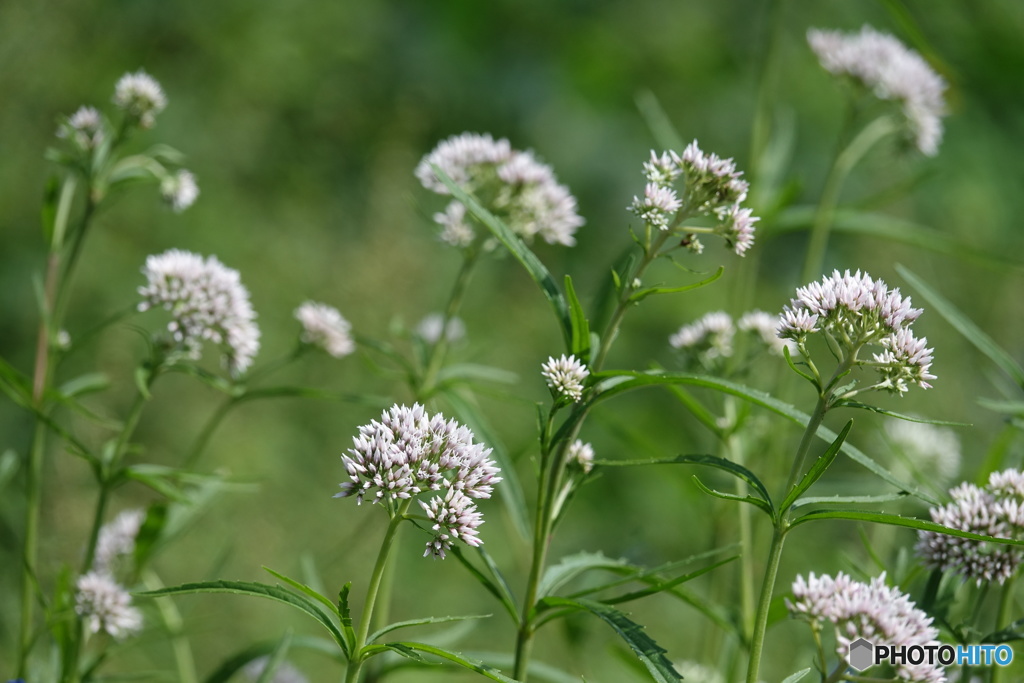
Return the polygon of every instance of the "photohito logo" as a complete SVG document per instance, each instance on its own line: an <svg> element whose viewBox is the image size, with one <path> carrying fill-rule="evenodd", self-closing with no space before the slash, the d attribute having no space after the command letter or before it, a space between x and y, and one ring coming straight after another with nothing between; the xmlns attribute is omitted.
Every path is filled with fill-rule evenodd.
<svg viewBox="0 0 1024 683"><path fill-rule="evenodd" d="M918 665L924 663L931 665L938 664L945 666L955 665L988 666L992 665L1007 666L1012 662L1014 653L1010 645L1000 644L949 645L945 644L917 645L876 645L865 639L861 638L849 644L847 660L851 667L859 671L884 663L895 665L905 664Z"/></svg>

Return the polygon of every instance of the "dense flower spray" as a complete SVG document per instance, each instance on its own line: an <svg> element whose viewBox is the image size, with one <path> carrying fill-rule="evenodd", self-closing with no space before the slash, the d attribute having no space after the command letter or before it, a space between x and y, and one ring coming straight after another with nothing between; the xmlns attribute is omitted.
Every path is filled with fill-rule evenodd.
<svg viewBox="0 0 1024 683"><path fill-rule="evenodd" d="M303 330L301 336L302 342L319 348L336 358L340 358L350 354L355 351L355 343L351 335L351 325L340 313L337 309L322 303L307 301L297 308L294 313L297 320L301 323Z"/></svg>
<svg viewBox="0 0 1024 683"><path fill-rule="evenodd" d="M542 366L542 374L553 395L557 398L577 402L581 400L585 381L590 373L589 369L573 355L567 356L563 355L557 359L550 357Z"/></svg>
<svg viewBox="0 0 1024 683"><path fill-rule="evenodd" d="M75 610L84 620L89 633L104 631L116 639L121 639L142 629L142 615L136 608L132 607L130 594L109 576L98 572L90 572L81 576L76 583L76 599Z"/></svg>

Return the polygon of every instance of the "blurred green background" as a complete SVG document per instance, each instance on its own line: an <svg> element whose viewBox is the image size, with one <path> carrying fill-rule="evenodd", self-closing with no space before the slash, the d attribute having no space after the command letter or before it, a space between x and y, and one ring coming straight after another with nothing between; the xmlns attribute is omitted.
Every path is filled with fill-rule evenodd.
<svg viewBox="0 0 1024 683"><path fill-rule="evenodd" d="M1014 0L979 3L754 1L492 2L246 2L6 0L0 12L0 355L28 371L38 322L33 284L44 266L38 214L57 118L86 103L108 108L114 83L123 73L143 68L163 84L171 105L136 143L165 142L184 152L203 192L195 206L179 217L163 208L153 187L122 194L101 214L85 253L67 326L72 335L134 300L145 256L173 247L214 255L240 271L260 317L264 362L289 351L298 331L291 311L307 297L337 306L362 335L381 337L443 306L459 256L436 240L428 217L444 203L420 188L411 169L440 139L464 131L489 132L537 153L577 195L586 224L574 249L535 245L556 278L571 272L587 304L628 242L628 201L642 189L641 165L656 142L636 105L638 94L653 92L682 138L735 160L757 187L749 154L760 79L771 78L766 107L775 121L794 123L793 158L786 172L795 204L816 202L845 110L845 92L819 66L803 39L808 26L853 30L868 22L924 53L950 84L945 138L934 160L875 150L853 176L843 200L928 226L993 258L965 259L867 237L835 236L828 267L860 268L900 286L893 264L905 263L965 310L1017 359L1024 357L1020 216L1024 211L1024 4ZM163 554L158 567L166 584L214 577L263 580L260 564L300 575L300 557L312 559L331 591L349 579L364 587L385 517L378 510L330 498L344 474L339 459L356 427L374 417L380 408L287 399L244 406L218 432L202 465L258 485L258 490L225 494L186 538ZM698 495L686 472L629 470L607 474L584 491L561 529L553 556L585 549L655 564L711 548L715 520L731 518L732 508ZM463 311L469 339L453 356L519 372L514 398L483 399L499 434L529 476L534 445L534 402L545 398L538 365L562 343L543 299L515 261L495 258L477 273ZM796 285L806 236L779 232L767 217L747 258L739 259L716 243L686 265L705 272L725 264L725 278L695 294L656 298L630 316L610 365L672 364L666 338L680 325L716 308L780 310ZM935 390L883 401L898 410L964 422L965 477L974 473L1003 418L976 405L978 395L1000 398L1006 380L933 311L916 325L935 347ZM597 411L584 433L604 459L707 451L715 446L667 395L650 391ZM248 642L314 629L282 606L235 597L179 599L202 673ZM407 532L399 551L394 617L500 611L455 563L419 559L423 540ZM46 578L80 557L93 504L87 468L66 453L53 452L47 464L42 555ZM162 381L137 435L146 461L175 464L219 397L178 375ZM537 656L598 681L638 679L606 626L581 617L552 628ZM65 373L97 368L112 375L114 387L94 404L107 415L123 414L133 391L130 371L143 352L139 336L120 325L74 355ZM843 524L800 532L788 545L779 591L800 571L832 572L864 560L856 527ZM707 620L678 601L655 600L634 604L632 612L674 659L707 660ZM16 484L0 498L0 673L13 654L22 500ZM361 354L341 361L307 356L285 378L335 389L409 400ZM773 681L810 663L809 633L803 624L785 623L771 633L765 677ZM529 558L498 503L490 502L482 534L488 548L520 582ZM26 452L32 422L9 403L0 403L0 448ZM498 615L459 643L467 650L510 650L514 629ZM169 649L154 634L124 653L124 669L170 669ZM314 681L335 679L339 670L313 653L293 657ZM879 422L864 414L851 440L866 449ZM125 487L114 508L147 503L146 489ZM814 398L791 382L787 399L808 410ZM698 585L735 603L731 586ZM776 437L786 447L797 435L787 426ZM836 476L861 477L864 472L845 464ZM686 277L667 267L651 279ZM770 62L764 59L772 30L776 47ZM1008 464L1019 464L1020 447L1013 443ZM143 316L136 321L155 330L161 321Z"/></svg>

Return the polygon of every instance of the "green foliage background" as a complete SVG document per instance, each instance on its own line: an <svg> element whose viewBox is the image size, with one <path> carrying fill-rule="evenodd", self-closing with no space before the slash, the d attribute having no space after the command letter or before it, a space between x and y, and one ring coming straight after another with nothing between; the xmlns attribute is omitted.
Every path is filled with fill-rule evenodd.
<svg viewBox="0 0 1024 683"><path fill-rule="evenodd" d="M855 174L843 201L921 223L961 246L950 256L864 236L835 236L829 266L860 268L901 286L893 264L906 263L956 303L1017 359L1024 357L1022 292L1024 104L1024 4L1014 0L967 3L899 2L820 3L804 0L693 2L471 1L245 2L8 0L0 8L0 354L22 369L30 369L37 319L33 281L43 270L38 211L56 119L83 104L106 105L119 75L143 67L162 83L171 103L144 140L162 140L184 151L203 191L197 205L179 217L161 207L155 191L130 193L104 212L84 255L68 326L73 333L134 300L145 256L173 247L214 255L243 274L263 329L263 360L287 352L298 332L291 310L308 297L337 306L361 334L381 336L442 306L459 258L435 239L428 216L441 206L411 175L416 162L440 139L466 130L492 133L537 152L575 193L587 222L574 249L535 246L554 274L571 273L581 293L594 292L628 241L626 204L642 188L641 163L656 144L635 105L638 93L653 92L680 134L751 169L751 130L760 78L772 79L770 111L776 121L795 122L790 195L797 204L815 203L840 129L845 93L818 65L803 39L808 26L855 30L865 23L892 32L927 56L950 84L945 139L936 159L909 158L878 149ZM225 470L259 488L220 498L190 535L161 559L166 584L219 577L262 581L261 563L298 576L302 556L313 560L329 588L365 581L385 520L376 510L330 499L343 475L339 457L357 426L376 416L380 407L289 400L244 406L218 432L202 467ZM700 496L685 472L625 470L605 476L586 490L561 528L554 556L587 548L651 564L683 557L733 539L727 504ZM455 356L519 372L518 400L488 398L484 405L527 474L535 436L531 401L545 397L538 366L561 342L544 302L514 260L505 257L478 271L463 311L470 341ZM779 311L797 283L805 237L781 232L768 216L747 259L739 259L716 244L686 264L706 272L725 263L726 277L696 294L650 299L628 322L610 365L672 364L668 334L707 311L750 304ZM932 311L916 325L935 347L935 389L886 402L902 411L973 423L963 431L967 477L975 472L1003 418L978 407L976 396L1001 398L1006 379ZM650 392L598 412L585 434L604 458L703 452L714 447L683 410L662 393ZM232 597L180 599L203 673L240 646L306 625L281 607ZM407 531L398 553L395 618L498 611L455 563L419 559L422 541ZM44 571L79 559L93 504L86 467L65 453L53 453L47 463L42 554ZM145 445L147 461L175 464L218 397L180 376L164 380L135 440ZM554 628L537 655L598 680L626 680L631 667L608 647L615 636L598 622L579 617ZM832 572L865 563L854 524L802 530L790 542L779 591L799 572ZM97 367L114 377L114 390L95 401L100 412L122 414L132 392L130 369L143 353L138 335L122 325L77 353L67 372ZM709 623L682 603L659 600L635 605L634 616L677 659L702 659L707 654ZM291 370L294 380L407 401L398 384L377 374L365 358L316 357ZM0 614L16 609L21 500L16 481L0 500ZM769 634L768 681L810 663L805 626L786 623ZM525 547L493 501L481 536L504 565L526 571ZM0 405L0 448L25 453L31 422L7 402ZM509 649L513 630L497 616L461 641L466 649ZM169 668L168 649L155 639L125 653L124 668ZM316 681L336 672L313 654L294 657ZM878 420L860 418L851 441L868 450ZM14 655L15 632L0 631L0 666ZM730 587L707 581L696 589L734 602ZM145 490L122 489L124 506L148 502ZM791 383L789 399L807 410L813 398ZM797 433L787 427L776 436L790 450ZM863 472L846 465L839 476L861 477ZM772 30L775 48L770 63L765 58ZM1006 463L1020 465L1019 443Z"/></svg>

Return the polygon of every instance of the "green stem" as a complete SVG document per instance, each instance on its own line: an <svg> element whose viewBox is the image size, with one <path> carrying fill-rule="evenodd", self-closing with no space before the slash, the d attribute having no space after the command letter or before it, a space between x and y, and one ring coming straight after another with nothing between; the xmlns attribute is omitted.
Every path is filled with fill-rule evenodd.
<svg viewBox="0 0 1024 683"><path fill-rule="evenodd" d="M191 470L205 450L213 434L233 407L239 402L237 397L229 397L222 402L207 421L189 451L188 455L185 459L182 466L184 470Z"/></svg>
<svg viewBox="0 0 1024 683"><path fill-rule="evenodd" d="M461 307L463 299L479 258L480 250L478 246L473 246L467 250L453 286L443 317L442 326L439 337L432 347L427 361L427 365L421 381L415 390L417 400L424 401L430 397L436 389L437 377L443 366L448 347L448 328L450 323L456 316Z"/></svg>
<svg viewBox="0 0 1024 683"><path fill-rule="evenodd" d="M760 681L759 670L767 625L768 615L781 558L786 530L780 523L775 526L761 590L751 643L746 683L756 683Z"/></svg>
<svg viewBox="0 0 1024 683"><path fill-rule="evenodd" d="M888 117L880 117L865 127L837 156L828 174L812 227L810 240L801 279L803 283L812 281L821 274L830 231L841 191L846 179L853 168L876 143L895 130L893 122Z"/></svg>
<svg viewBox="0 0 1024 683"><path fill-rule="evenodd" d="M1011 576L1002 587L993 631L998 631L1003 628L1008 624L1010 611L1013 600L1013 590L1016 576ZM992 671L991 683L1000 683L1005 667L995 666Z"/></svg>
<svg viewBox="0 0 1024 683"><path fill-rule="evenodd" d="M812 415L800 441L783 495L787 495L804 471L810 447L816 437L817 431L822 422L828 407L827 397L820 395Z"/></svg>
<svg viewBox="0 0 1024 683"><path fill-rule="evenodd" d="M753 627L755 616L755 608L753 568L753 550L752 517L750 507L742 504L739 508L739 528L741 548L741 564L740 569L742 632L746 635L750 633ZM732 434L726 439L725 446L726 453L738 464L743 465L745 460L742 445L736 435ZM748 495L748 486L745 481L737 480L737 495L744 496Z"/></svg>
<svg viewBox="0 0 1024 683"><path fill-rule="evenodd" d="M26 674L27 659L33 638L32 627L35 594L34 587L37 583L36 560L38 552L38 528L39 522L43 455L46 427L42 420L37 419L35 430L29 457L27 477L27 511L25 527L21 606L20 645L17 678L23 678Z"/></svg>
<svg viewBox="0 0 1024 683"><path fill-rule="evenodd" d="M368 589L365 603L352 653L352 657L347 669L345 683L355 683L359 680L359 676L364 660L362 651L367 644L367 639L373 618L375 605L389 556L400 524L406 519L406 515L412 499L406 499L400 506L391 519L380 548L373 571Z"/></svg>

